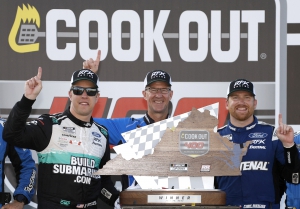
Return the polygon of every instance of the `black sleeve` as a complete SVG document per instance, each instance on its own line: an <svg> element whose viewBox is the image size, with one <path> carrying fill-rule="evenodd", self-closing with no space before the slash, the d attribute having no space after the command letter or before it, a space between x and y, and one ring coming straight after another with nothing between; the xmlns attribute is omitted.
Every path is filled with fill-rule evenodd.
<svg viewBox="0 0 300 209"><path fill-rule="evenodd" d="M286 184L282 174L282 168L285 167L281 165L277 159L275 159L272 171L273 177L273 181L275 192L275 202L276 204L280 204L281 199L286 189Z"/></svg>
<svg viewBox="0 0 300 209"><path fill-rule="evenodd" d="M23 95L22 99L14 105L4 126L2 138L10 144L20 147L25 148L32 149L37 151L41 151L46 148L50 140L52 132L52 122L51 118L47 115L41 115L38 119L34 120L29 123L26 122L31 112L32 106L35 100L29 100Z"/></svg>
<svg viewBox="0 0 300 209"><path fill-rule="evenodd" d="M102 201L111 206L114 206L115 201L118 199L119 195L120 192L115 188L110 175L101 175L101 184L100 195L99 197ZM110 141L107 139L105 155L103 157L101 161L100 168L101 169L106 163L106 162L110 160L110 149L108 141Z"/></svg>
<svg viewBox="0 0 300 209"><path fill-rule="evenodd" d="M295 144L290 148L284 148L284 152L286 164L290 167L293 168L297 168L295 167L299 166L300 162L298 154L298 150L296 146L296 144Z"/></svg>
<svg viewBox="0 0 300 209"><path fill-rule="evenodd" d="M287 182L295 184L299 184L300 162L298 154L298 150L296 146L297 145L295 145L290 148L284 148L285 155L286 165L281 167L281 172L283 177Z"/></svg>

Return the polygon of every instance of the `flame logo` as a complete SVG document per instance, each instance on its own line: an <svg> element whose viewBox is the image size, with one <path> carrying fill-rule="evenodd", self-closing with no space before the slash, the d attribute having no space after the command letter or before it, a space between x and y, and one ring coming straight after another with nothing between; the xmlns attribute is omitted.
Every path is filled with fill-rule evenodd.
<svg viewBox="0 0 300 209"><path fill-rule="evenodd" d="M21 32L23 31L20 31L20 35L19 42L20 44L20 40L29 40L29 42L33 42L33 43L29 44L27 44L19 45L16 41L18 31L21 25L26 24L30 24L35 26L32 27L36 28L36 25L39 29L40 25L40 17L38 12L35 7L28 4L27 8L23 3L23 9L21 9L18 5L18 7L14 23L10 32L8 40L10 47L15 51L19 53L31 52L40 50L39 49L39 43L34 43L36 37L36 33L27 34L27 35L23 33L24 37L20 36L22 35Z"/></svg>

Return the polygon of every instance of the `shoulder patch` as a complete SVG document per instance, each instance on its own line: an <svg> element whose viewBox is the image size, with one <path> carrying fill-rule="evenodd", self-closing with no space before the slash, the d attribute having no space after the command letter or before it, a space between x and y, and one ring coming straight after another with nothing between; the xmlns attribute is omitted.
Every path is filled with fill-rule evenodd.
<svg viewBox="0 0 300 209"><path fill-rule="evenodd" d="M107 138L108 138L108 129L104 126L99 124L94 121L94 123L99 129L102 134Z"/></svg>
<svg viewBox="0 0 300 209"><path fill-rule="evenodd" d="M48 115L52 120L53 124L60 124L62 120L63 120L68 117L66 116L68 115L64 115L63 113L58 113L56 114Z"/></svg>
<svg viewBox="0 0 300 209"><path fill-rule="evenodd" d="M108 133L107 129L101 126L98 128L100 128L100 132L107 138L108 137Z"/></svg>
<svg viewBox="0 0 300 209"><path fill-rule="evenodd" d="M58 122L57 118L53 117L52 116L52 120L53 124L58 124Z"/></svg>

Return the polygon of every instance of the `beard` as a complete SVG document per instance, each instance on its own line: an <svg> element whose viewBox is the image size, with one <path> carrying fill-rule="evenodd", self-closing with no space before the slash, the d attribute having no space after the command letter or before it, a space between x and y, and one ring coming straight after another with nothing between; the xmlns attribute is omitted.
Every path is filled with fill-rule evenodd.
<svg viewBox="0 0 300 209"><path fill-rule="evenodd" d="M243 106L244 108L248 108L246 109L248 110L242 113L238 112L236 109L242 106L237 106L239 107L236 107L229 109L229 114L230 112L231 117L235 118L237 120L241 121L245 121L251 117L253 117L254 112L254 108L252 107L250 107L246 106L248 107Z"/></svg>
<svg viewBox="0 0 300 209"><path fill-rule="evenodd" d="M249 110L247 114L239 114L235 113L235 112L230 115L235 118L235 119L240 121L244 121L248 119L254 115L252 114L251 113L250 115Z"/></svg>

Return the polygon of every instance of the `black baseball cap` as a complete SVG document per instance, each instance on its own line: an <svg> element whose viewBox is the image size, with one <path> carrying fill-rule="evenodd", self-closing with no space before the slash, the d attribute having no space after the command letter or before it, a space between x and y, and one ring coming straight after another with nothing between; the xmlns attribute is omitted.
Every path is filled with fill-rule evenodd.
<svg viewBox="0 0 300 209"><path fill-rule="evenodd" d="M172 86L171 76L166 72L162 70L153 70L155 71L148 72L144 80L144 87L146 87L152 83L157 81L161 81L165 82L170 86Z"/></svg>
<svg viewBox="0 0 300 209"><path fill-rule="evenodd" d="M76 82L82 80L86 80L90 81L94 84L95 84L96 87L99 88L99 79L97 75L92 71L89 69L82 69L75 71L72 76L71 79L71 80L70 84L72 85Z"/></svg>
<svg viewBox="0 0 300 209"><path fill-rule="evenodd" d="M253 83L245 79L238 79L236 80L231 82L229 86L228 85L227 96L230 96L230 94L236 91L247 91L251 93L253 97L254 95L255 97L255 91Z"/></svg>

